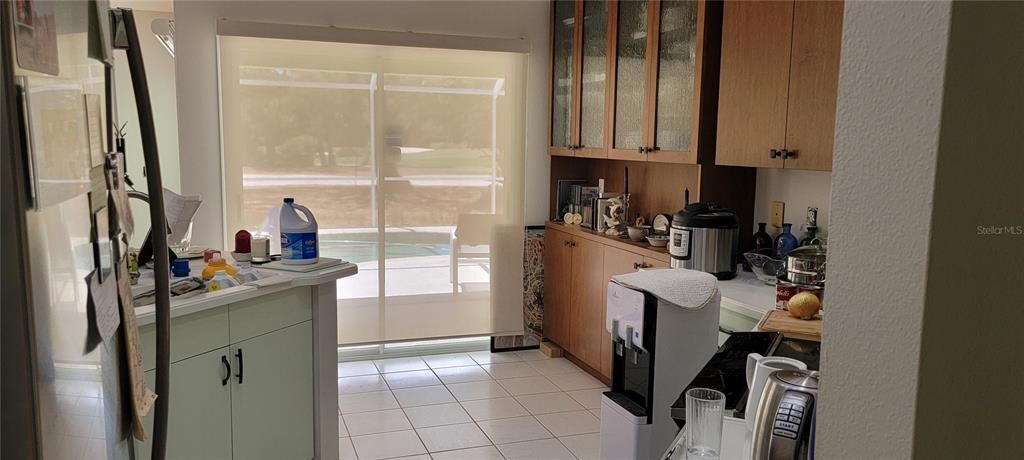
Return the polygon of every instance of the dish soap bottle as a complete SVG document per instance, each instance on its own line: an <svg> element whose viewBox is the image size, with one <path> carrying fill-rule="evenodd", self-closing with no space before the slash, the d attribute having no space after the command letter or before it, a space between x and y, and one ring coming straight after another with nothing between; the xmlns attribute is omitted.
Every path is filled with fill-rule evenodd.
<svg viewBox="0 0 1024 460"><path fill-rule="evenodd" d="M294 203L294 198L284 198L284 203L281 208L280 219L281 261L285 264L312 264L318 262L318 252L317 223L311 211L305 207Z"/></svg>
<svg viewBox="0 0 1024 460"><path fill-rule="evenodd" d="M797 247L799 243L795 236L791 233L792 225L791 223L784 223L782 232L778 235L776 237L774 241L774 248L777 258L785 258L788 254L791 251Z"/></svg>
<svg viewBox="0 0 1024 460"><path fill-rule="evenodd" d="M240 284L233 276L229 275L225 269L221 268L216 271L212 278L207 282L207 290L210 292L218 291L224 289L237 286Z"/></svg>
<svg viewBox="0 0 1024 460"><path fill-rule="evenodd" d="M202 272L203 279L210 280L220 271L224 271L228 276L232 277L237 274L237 269L234 267L226 263L219 253L213 255Z"/></svg>

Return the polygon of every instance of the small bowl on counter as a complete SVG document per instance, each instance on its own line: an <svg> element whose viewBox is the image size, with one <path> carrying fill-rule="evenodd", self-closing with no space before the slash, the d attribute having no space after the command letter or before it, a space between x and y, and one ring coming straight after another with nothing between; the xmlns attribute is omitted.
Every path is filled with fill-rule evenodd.
<svg viewBox="0 0 1024 460"><path fill-rule="evenodd" d="M785 275L786 271L786 261L781 259L776 259L767 254L755 252L746 252L744 256L757 278L763 282L770 285L776 285L779 275Z"/></svg>
<svg viewBox="0 0 1024 460"><path fill-rule="evenodd" d="M669 236L665 235L648 235L646 238L649 244L654 247L666 247L669 241Z"/></svg>
<svg viewBox="0 0 1024 460"><path fill-rule="evenodd" d="M630 240L634 242L640 242L644 240L650 233L651 235L652 227L649 225L632 225L627 227L627 233Z"/></svg>

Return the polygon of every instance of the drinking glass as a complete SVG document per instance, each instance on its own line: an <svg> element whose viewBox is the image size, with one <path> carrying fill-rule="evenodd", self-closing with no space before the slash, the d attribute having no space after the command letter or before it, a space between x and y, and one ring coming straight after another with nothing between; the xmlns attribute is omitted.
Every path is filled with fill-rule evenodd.
<svg viewBox="0 0 1024 460"><path fill-rule="evenodd" d="M725 403L725 395L721 392L712 389L700 388L694 388L686 391L686 419L685 428L687 429L686 460L718 460L720 455Z"/></svg>

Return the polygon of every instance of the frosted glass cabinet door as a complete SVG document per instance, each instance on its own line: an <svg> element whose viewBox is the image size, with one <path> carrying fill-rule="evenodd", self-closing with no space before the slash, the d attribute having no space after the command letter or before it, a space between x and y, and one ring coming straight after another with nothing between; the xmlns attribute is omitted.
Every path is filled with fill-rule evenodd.
<svg viewBox="0 0 1024 460"><path fill-rule="evenodd" d="M314 454L313 424L314 420L313 399L313 367L311 322L307 321L237 343L231 347L233 372L242 375L242 382L235 375L231 380L232 435L234 458L247 460L272 459L312 459Z"/></svg>
<svg viewBox="0 0 1024 460"><path fill-rule="evenodd" d="M691 163L696 160L694 149L695 77L697 69L697 28L698 2L693 0L661 0L659 8L658 69L656 82L655 151L651 156L650 161L672 161L668 157L675 152L693 152Z"/></svg>
<svg viewBox="0 0 1024 460"><path fill-rule="evenodd" d="M223 361L229 357L228 348L221 348L170 364L170 410L168 418L167 459L191 459L230 460L232 456L231 429L231 408L230 383L224 381L228 371ZM151 442L135 442L136 458L149 460L152 447ZM151 438L153 431L153 409L143 421L147 436ZM145 372L145 379L150 388L155 388L155 371Z"/></svg>
<svg viewBox="0 0 1024 460"><path fill-rule="evenodd" d="M553 7L554 18L552 35L553 45L552 53L551 106L551 135L550 144L553 148L551 153L572 154L568 148L573 141L572 136L572 118L574 87L575 12L575 1L555 1ZM560 153L557 149L564 149Z"/></svg>
<svg viewBox="0 0 1024 460"><path fill-rule="evenodd" d="M583 2L581 76L581 110L579 115L580 139L577 156L604 156L605 108L609 88L607 76L608 60L608 3L603 0L586 0Z"/></svg>
<svg viewBox="0 0 1024 460"><path fill-rule="evenodd" d="M644 115L645 111L647 70L646 72L648 33L648 2L644 1L618 1L616 45L615 102L613 126L613 149L625 152L611 152L610 156L620 157L624 154L628 155L645 145ZM635 158L626 157L626 159L643 159L642 154Z"/></svg>

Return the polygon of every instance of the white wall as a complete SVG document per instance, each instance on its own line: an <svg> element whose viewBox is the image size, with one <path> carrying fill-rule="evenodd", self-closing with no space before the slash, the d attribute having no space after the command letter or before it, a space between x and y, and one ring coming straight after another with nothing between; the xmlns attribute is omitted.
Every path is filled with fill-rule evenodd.
<svg viewBox="0 0 1024 460"><path fill-rule="evenodd" d="M806 220L806 209L811 206L819 208L818 225L820 233L826 234L829 221L831 178L831 172L791 170L767 168L758 168L756 182L754 221L751 232L756 231L758 222L768 222L767 232L771 234L778 230L771 228L771 202L776 201L785 201L785 212L784 221L793 224L792 231L797 238L801 238Z"/></svg>
<svg viewBox="0 0 1024 460"><path fill-rule="evenodd" d="M832 197L832 241L829 254L829 309L824 328L819 458L1020 458L1024 448L1024 363L1019 358L1021 325L1024 321L1024 180L1024 126L1020 108L1024 105L1024 27L1024 4L1017 2L846 2Z"/></svg>
<svg viewBox="0 0 1024 460"><path fill-rule="evenodd" d="M178 192L181 186L179 164L177 108L175 85L175 61L151 31L150 25L155 18L173 19L173 13L138 10L134 10L153 110L163 187ZM114 51L114 67L118 120L126 124L126 160L128 173L139 190L148 191L143 173L144 162L137 110L125 51ZM140 247L149 229L148 208L136 200L131 200L133 215L140 216L135 219L136 225L132 241L134 247Z"/></svg>
<svg viewBox="0 0 1024 460"><path fill-rule="evenodd" d="M1010 358L1022 351L1020 325L1024 323L1024 154L1024 85L1024 2L988 3L953 2L936 173L928 272L917 399L914 456L921 459L950 458L1008 459L1024 457L1024 361Z"/></svg>
<svg viewBox="0 0 1024 460"><path fill-rule="evenodd" d="M349 28L504 38L524 38L529 42L526 162L526 223L542 224L547 214L549 163L546 153L548 109L549 3L545 1L485 1L471 2L405 1L283 2L247 1L202 2L179 0L175 2L178 104L182 172L181 186L184 193L203 195L204 203L196 216L194 240L201 244L220 246L223 242L221 197L220 144L218 109L216 42L217 20L221 18L243 21L329 26Z"/></svg>

